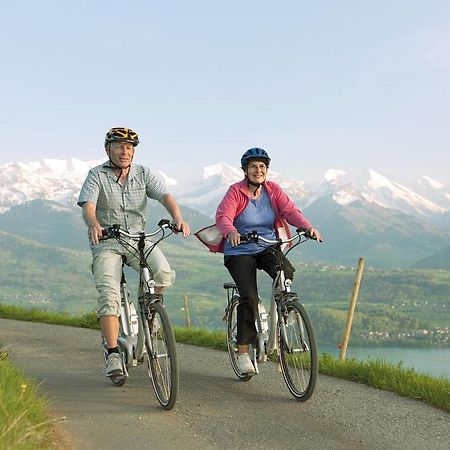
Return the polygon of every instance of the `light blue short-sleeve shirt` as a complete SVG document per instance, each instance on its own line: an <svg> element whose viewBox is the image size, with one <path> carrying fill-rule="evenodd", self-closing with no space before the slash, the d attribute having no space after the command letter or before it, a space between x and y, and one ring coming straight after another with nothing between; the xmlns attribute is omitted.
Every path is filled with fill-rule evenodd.
<svg viewBox="0 0 450 450"><path fill-rule="evenodd" d="M275 240L276 236L274 227L275 215L269 197L264 187L261 196L255 200L250 199L248 204L241 214L234 219L234 225L239 233L242 235L256 231L258 235L270 240ZM235 255L255 254L263 251L267 244L263 243L244 243L233 248L226 240L224 246L224 256Z"/></svg>
<svg viewBox="0 0 450 450"><path fill-rule="evenodd" d="M130 168L126 184L122 186L119 182L109 161L90 170L80 192L77 204L81 207L87 202L96 204L96 217L103 228L117 224L123 229L131 233L143 232L146 228L147 206L147 198L154 199L162 203L163 196L167 193L166 188L157 177L152 174L148 168L134 164Z"/></svg>

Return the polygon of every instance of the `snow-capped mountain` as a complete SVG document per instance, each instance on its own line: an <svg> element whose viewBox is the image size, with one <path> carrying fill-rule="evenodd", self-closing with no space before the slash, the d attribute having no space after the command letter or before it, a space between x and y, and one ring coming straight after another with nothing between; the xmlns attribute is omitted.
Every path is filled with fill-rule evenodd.
<svg viewBox="0 0 450 450"><path fill-rule="evenodd" d="M422 196L431 200L436 204L448 210L450 209L450 187L438 181L426 176L422 176L417 179L416 191Z"/></svg>
<svg viewBox="0 0 450 450"><path fill-rule="evenodd" d="M310 206L320 199L327 198L344 207L357 201L403 212L436 223L440 217L450 217L450 186L426 176L419 177L414 186L408 187L370 169L357 174L338 169L331 169L325 172L323 180L313 186L306 185L302 180L290 179L277 172L270 171L270 179L280 184L288 195L303 209ZM53 200L65 205L74 205L80 189L89 169L103 162L103 160L85 161L71 158L66 160L46 159L29 163L13 162L0 166L0 212L6 211L13 205L36 199ZM229 185L242 179L242 170L222 162L203 168L197 173L190 177L191 182L180 182L170 175L159 171L154 172L175 193L180 204L188 206L211 217Z"/></svg>
<svg viewBox="0 0 450 450"><path fill-rule="evenodd" d="M11 206L32 200L43 199L55 201L64 205L71 205L75 204L82 184L87 175L89 169L103 163L104 159L98 160L84 161L74 158L64 160L56 159L43 159L39 161L27 163L13 162L0 166L0 213L8 210ZM178 181L157 170L156 175L169 187L175 186Z"/></svg>
<svg viewBox="0 0 450 450"><path fill-rule="evenodd" d="M179 192L178 196L179 202L210 216L214 214L218 204L223 197L226 191L230 185L243 179L243 173L241 169L222 162L202 168L202 172L192 177L195 181L188 184L178 186ZM302 201L302 203L310 196L310 192L303 181L288 179L279 173L270 171L270 179L281 185L294 201Z"/></svg>
<svg viewBox="0 0 450 450"><path fill-rule="evenodd" d="M336 170L330 169L325 174L325 181L315 193L314 197L310 199L309 205L322 196L330 196L339 204L349 204L357 200L369 202L390 209L400 210L405 213L425 218L442 215L448 212L450 208L450 200L445 201L445 185L437 182L427 183L425 192L424 180L431 180L427 177L421 177L418 181L418 185L422 184L423 195L401 184L391 180L375 171L370 169L365 174L350 174L342 170Z"/></svg>
<svg viewBox="0 0 450 450"><path fill-rule="evenodd" d="M29 163L13 162L0 166L0 212L7 210L13 205L23 203L30 200L41 199L53 200L63 204L75 204L78 192L90 168L101 163L103 161L84 161L74 158L65 160L51 159L43 159L39 161Z"/></svg>

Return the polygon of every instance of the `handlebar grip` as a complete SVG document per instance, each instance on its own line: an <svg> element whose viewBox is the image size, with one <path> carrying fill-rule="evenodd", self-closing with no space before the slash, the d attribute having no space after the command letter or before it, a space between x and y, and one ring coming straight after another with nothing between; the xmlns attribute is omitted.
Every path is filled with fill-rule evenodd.
<svg viewBox="0 0 450 450"><path fill-rule="evenodd" d="M241 235L240 238L240 242L242 243L246 243L250 242L248 235Z"/></svg>
<svg viewBox="0 0 450 450"><path fill-rule="evenodd" d="M161 219L158 223L158 227L163 228L168 228L173 231L176 232L181 232L182 230L178 228L174 222L172 222L168 219Z"/></svg>
<svg viewBox="0 0 450 450"><path fill-rule="evenodd" d="M258 235L256 231L254 231L240 236L240 242L243 243L257 243L259 242L258 237Z"/></svg>
<svg viewBox="0 0 450 450"><path fill-rule="evenodd" d="M303 233L304 236L309 239L313 240L317 240L317 238L316 237L311 235L309 229L303 228L297 228L296 231L298 234Z"/></svg>
<svg viewBox="0 0 450 450"><path fill-rule="evenodd" d="M99 240L105 240L113 237L119 234L120 226L119 224L115 224L102 230L102 238Z"/></svg>

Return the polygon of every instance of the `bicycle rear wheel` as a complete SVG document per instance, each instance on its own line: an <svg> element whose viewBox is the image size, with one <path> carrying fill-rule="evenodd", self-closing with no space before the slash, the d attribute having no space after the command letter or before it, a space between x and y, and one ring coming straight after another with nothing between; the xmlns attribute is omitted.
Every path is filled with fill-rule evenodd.
<svg viewBox="0 0 450 450"><path fill-rule="evenodd" d="M251 379L253 375L244 374L239 370L237 362L238 351L237 336L237 307L239 303L239 297L233 297L229 306L226 318L227 326L227 349L231 364L233 370L237 377L242 381L247 381Z"/></svg>
<svg viewBox="0 0 450 450"><path fill-rule="evenodd" d="M148 371L158 401L164 409L169 410L173 408L177 399L179 384L179 375L175 340L173 330L164 306L159 300L150 304L147 320L149 331L149 335L146 340Z"/></svg>
<svg viewBox="0 0 450 450"><path fill-rule="evenodd" d="M278 324L280 362L284 379L289 390L294 397L300 401L306 401L311 397L314 391L318 374L318 355L316 342L312 324L304 308L298 300L292 300L285 303Z"/></svg>

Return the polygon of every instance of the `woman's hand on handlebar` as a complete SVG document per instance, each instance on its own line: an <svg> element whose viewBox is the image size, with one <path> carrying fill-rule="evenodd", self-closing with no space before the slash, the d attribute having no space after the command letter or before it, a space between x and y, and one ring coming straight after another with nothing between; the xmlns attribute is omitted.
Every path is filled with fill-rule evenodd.
<svg viewBox="0 0 450 450"><path fill-rule="evenodd" d="M319 242L323 242L322 241L321 235L319 231L313 228L311 228L307 230L307 237L311 239L316 240Z"/></svg>
<svg viewBox="0 0 450 450"><path fill-rule="evenodd" d="M239 233L237 232L230 232L229 234L228 232L227 239L228 241L231 246L234 247L240 244L241 240L241 237Z"/></svg>

